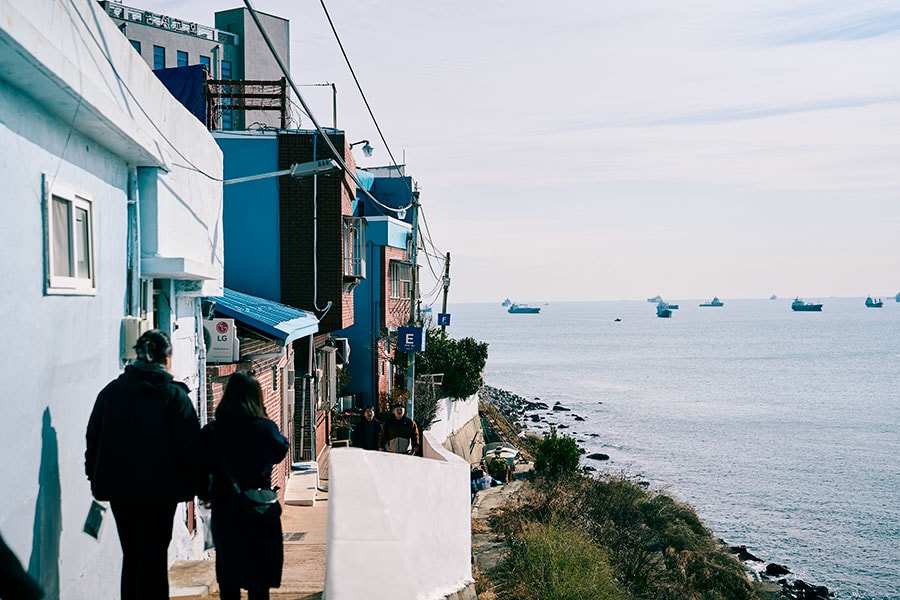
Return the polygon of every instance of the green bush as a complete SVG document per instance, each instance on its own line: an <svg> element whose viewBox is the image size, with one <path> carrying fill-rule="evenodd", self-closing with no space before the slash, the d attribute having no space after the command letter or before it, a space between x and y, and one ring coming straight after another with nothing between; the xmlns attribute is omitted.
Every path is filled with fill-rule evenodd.
<svg viewBox="0 0 900 600"><path fill-rule="evenodd" d="M482 375L488 355L488 344L469 338L451 339L443 329L427 329L426 334L426 344L425 351L417 355L416 370L418 376L428 374L443 374L441 388L442 396L459 399L467 398L477 392L482 384Z"/></svg>
<svg viewBox="0 0 900 600"><path fill-rule="evenodd" d="M566 436L558 437L555 428L538 446L535 459L534 470L537 476L554 479L576 473L578 469L581 451L574 439Z"/></svg>
<svg viewBox="0 0 900 600"><path fill-rule="evenodd" d="M601 549L592 544L583 532L554 522L549 524L533 523L527 525L521 538L512 543L509 556L500 566L499 572L502 591L500 598L514 600L624 600L625 596L619 592L606 556Z"/></svg>

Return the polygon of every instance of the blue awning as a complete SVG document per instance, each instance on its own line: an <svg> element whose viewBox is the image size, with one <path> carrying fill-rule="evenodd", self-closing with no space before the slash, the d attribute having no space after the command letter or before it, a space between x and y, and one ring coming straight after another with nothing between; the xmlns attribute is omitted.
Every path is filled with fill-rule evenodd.
<svg viewBox="0 0 900 600"><path fill-rule="evenodd" d="M253 296L225 288L223 296L207 298L215 303L215 311L228 318L232 318L245 325L273 338L284 346L300 338L317 333L319 322L317 317L312 313L269 300Z"/></svg>

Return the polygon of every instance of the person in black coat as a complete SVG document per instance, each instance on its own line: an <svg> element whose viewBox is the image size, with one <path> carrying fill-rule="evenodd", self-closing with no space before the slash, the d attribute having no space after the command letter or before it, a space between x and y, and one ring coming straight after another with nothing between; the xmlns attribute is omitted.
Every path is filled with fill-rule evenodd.
<svg viewBox="0 0 900 600"><path fill-rule="evenodd" d="M151 599L168 598L168 547L172 536L174 515L178 502L191 500L202 487L206 470L198 416L188 396L188 389L183 383L174 381L168 367L171 355L171 345L166 334L158 330L151 330L141 335L135 346L138 358L99 393L89 419L86 434L85 470L95 499L110 502L123 553L121 595L123 599Z"/></svg>
<svg viewBox="0 0 900 600"><path fill-rule="evenodd" d="M373 406L366 406L364 410L364 419L354 426L351 436L351 443L353 447L363 448L369 450L377 450L382 428L381 422L375 418L375 412Z"/></svg>
<svg viewBox="0 0 900 600"><path fill-rule="evenodd" d="M237 509L238 494L232 481L242 490L271 487L272 468L286 457L289 444L274 422L266 418L262 391L259 383L250 373L238 372L230 377L222 398L215 412L215 420L203 429L203 440L213 461L211 494L213 539L216 550L216 574L222 600L239 600L241 588L249 591L249 600L264 600L269 598L269 588L280 587L283 562L283 539L280 519L276 518L259 524L249 523L241 517Z"/></svg>

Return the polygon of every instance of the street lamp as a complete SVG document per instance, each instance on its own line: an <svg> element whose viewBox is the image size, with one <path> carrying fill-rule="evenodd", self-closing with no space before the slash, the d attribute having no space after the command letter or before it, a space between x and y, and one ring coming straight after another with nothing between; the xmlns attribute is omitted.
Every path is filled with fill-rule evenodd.
<svg viewBox="0 0 900 600"><path fill-rule="evenodd" d="M223 185L233 184L286 175L296 178L300 178L313 175L318 175L332 172L341 169L333 159L324 159L309 162L294 164L289 169L263 174L247 176L223 181Z"/></svg>
<svg viewBox="0 0 900 600"><path fill-rule="evenodd" d="M362 140L348 144L351 151L353 147L360 144L364 144L362 148L363 153L365 157L371 157L373 152L373 148L370 144L368 140Z"/></svg>

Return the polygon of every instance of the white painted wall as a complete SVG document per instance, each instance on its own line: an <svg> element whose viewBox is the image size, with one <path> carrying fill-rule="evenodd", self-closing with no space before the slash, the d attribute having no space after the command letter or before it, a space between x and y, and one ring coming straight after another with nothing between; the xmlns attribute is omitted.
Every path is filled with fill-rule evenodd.
<svg viewBox="0 0 900 600"><path fill-rule="evenodd" d="M120 372L120 322L126 311L127 186L130 167L159 167L159 189L170 206L164 209L166 221L157 226L169 235L160 246L172 255L206 266L215 277L206 285L221 288L222 241L221 228L221 185L196 171L175 166L179 163L221 179L221 154L207 131L169 95L98 6L92 0L0 0L0 176L4 214L0 226L0 330L5 348L0 373L8 388L0 400L0 532L23 563L42 578L49 599L117 598L121 554L112 517L108 514L99 543L81 532L91 497L83 466L85 427L97 392ZM42 203L42 174L92 196L97 294L89 296L45 296ZM192 358L179 357L178 378L190 378L198 370L195 339L188 335L180 342ZM200 287L175 299L177 319L192 318Z"/></svg>
<svg viewBox="0 0 900 600"><path fill-rule="evenodd" d="M466 399L456 400L449 398L440 399L437 406L436 419L429 430L439 444L443 444L449 436L461 429L473 419L478 417L478 397L477 393Z"/></svg>
<svg viewBox="0 0 900 600"><path fill-rule="evenodd" d="M422 453L434 458L422 458L349 448L333 448L329 457L329 510L325 594L327 600L355 600L361 598L391 598L395 600L437 600L462 589L472 582L470 558L471 550L469 464L443 449L433 436L425 433Z"/></svg>

